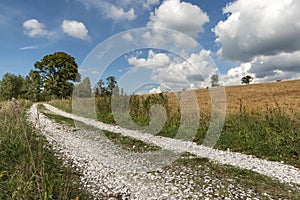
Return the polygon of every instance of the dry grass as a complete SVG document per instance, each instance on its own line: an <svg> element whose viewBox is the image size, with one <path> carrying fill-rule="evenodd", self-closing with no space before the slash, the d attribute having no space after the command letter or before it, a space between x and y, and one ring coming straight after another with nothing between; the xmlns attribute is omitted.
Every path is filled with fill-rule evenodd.
<svg viewBox="0 0 300 200"><path fill-rule="evenodd" d="M300 113L300 78L299 80L285 81L268 83L244 85L236 86L231 86L225 87L226 97L226 103L227 115L232 114L240 114L241 112L256 113L263 113L271 109L279 109L287 114L291 116L296 113ZM210 113L211 109L211 97L208 89L200 89L194 91L197 97L201 111L205 113ZM172 93L164 93L168 99L168 109L172 110L174 116L178 109L179 105L177 96L181 96L186 95L187 91ZM50 102L53 105L68 112L72 112L72 99L67 99L65 100L54 100ZM142 99L146 99L150 94L146 94L144 95L138 95L141 97L140 101L142 104ZM189 104L189 101L185 101L186 104ZM158 96L158 93L153 96Z"/></svg>
<svg viewBox="0 0 300 200"><path fill-rule="evenodd" d="M240 114L240 112L256 113L260 113L265 112L271 109L279 109L283 112L291 116L295 114L300 112L300 80L293 80L291 81L287 81L268 83L246 85L236 86L231 86L225 87L226 97L227 114ZM200 89L195 91L199 104L200 109L205 113L210 113L211 107L211 99L210 94L208 89ZM174 93L167 93L168 98L168 102L169 108L178 108L178 100ZM180 92L176 94L185 95L186 92Z"/></svg>
<svg viewBox="0 0 300 200"><path fill-rule="evenodd" d="M78 188L81 188L79 174L75 170L69 166L63 165L63 161L58 159L51 147L47 142L44 137L40 135L37 131L33 130L26 120L26 111L32 105L28 102L24 101L10 102L0 102L0 175L0 199L73 199L77 196L84 199L88 199L90 195L85 191Z"/></svg>
<svg viewBox="0 0 300 200"><path fill-rule="evenodd" d="M225 87L226 97L226 114L225 123L221 134L215 147L224 150L229 149L233 151L254 155L258 157L271 160L282 161L298 167L300 166L300 97L300 80L295 80L291 81L287 81L268 83ZM195 120L194 115L197 110L196 106L193 106L193 94L197 96L197 102L200 108L200 121L196 136L192 139L195 143L202 144L207 132L211 118L210 117L212 106L210 91L215 95L215 90L207 89L201 89L193 91L183 91L175 93L169 92L169 93L138 95L122 98L131 98L130 102L130 114L133 120L141 129L150 124L149 111L151 106L155 104L163 105L166 108L167 118L165 125L161 131L156 134L167 137L175 137L181 125L181 119ZM110 107L110 97L96 99L95 106L98 120L107 123L115 123ZM56 102L56 106L68 111L71 105L69 100L69 104L63 105L66 103ZM182 106L185 108L185 112L181 112ZM77 109L82 107L80 101ZM189 132L187 127L184 132ZM125 116L124 121L128 120Z"/></svg>
<svg viewBox="0 0 300 200"><path fill-rule="evenodd" d="M240 110L240 101L247 112L264 112L269 109L273 109L277 108L281 109L281 111L292 115L300 111L300 90L299 86L300 84L300 80L295 80L291 81L286 81L270 83L258 84L239 86L226 87L227 103L227 108L229 113L238 113Z"/></svg>

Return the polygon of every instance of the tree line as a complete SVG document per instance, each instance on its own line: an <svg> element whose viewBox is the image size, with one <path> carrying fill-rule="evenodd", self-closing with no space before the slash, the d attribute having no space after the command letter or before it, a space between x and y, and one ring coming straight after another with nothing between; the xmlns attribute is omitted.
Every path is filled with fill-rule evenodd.
<svg viewBox="0 0 300 200"><path fill-rule="evenodd" d="M9 100L13 98L18 98L27 99L31 101L40 101L70 97L75 92L76 97L90 97L93 95L98 96L102 96L120 92L123 93L123 90L119 91L116 79L113 75L106 78L106 86L103 80L99 80L95 87L92 89L89 77L85 77L81 82L81 77L78 71L78 66L74 57L64 52L56 52L45 56L39 61L35 62L34 67L26 76L17 75L9 73L5 73L0 83L0 100ZM75 84L76 82L80 82L79 84Z"/></svg>
<svg viewBox="0 0 300 200"><path fill-rule="evenodd" d="M82 98L99 97L110 96L113 94L119 94L123 95L123 89L120 90L115 77L114 76L110 76L106 78L106 85L102 79L99 80L93 88L92 90L92 88L89 77L85 77L79 84L75 85L73 92L73 96L75 97Z"/></svg>
<svg viewBox="0 0 300 200"><path fill-rule="evenodd" d="M94 95L97 97L114 94L119 94L123 95L123 89L118 87L116 79L113 75L106 78L106 85L103 80L99 80L92 91L91 84L89 78L84 78L82 82L76 85L74 84L81 81L81 77L78 71L78 66L74 57L64 52L56 52L45 56L34 64L34 69L29 72L26 76L17 75L9 73L5 73L0 83L0 100L8 100L14 98L18 98L27 99L31 101L41 101L62 98L66 98L71 96L74 90L76 97L90 97ZM219 76L216 74L211 77L211 86L215 87L219 86ZM250 76L246 76L241 79L241 83L248 84L254 79Z"/></svg>
<svg viewBox="0 0 300 200"><path fill-rule="evenodd" d="M76 62L75 63L75 58L63 52L56 52L56 53L44 56L41 61L37 61L34 65L34 69L29 72L26 76L17 75L9 73L5 73L0 83L0 100L8 100L12 98L20 98L27 99L32 101L36 101L49 100L55 98L65 98L71 95L74 87L74 83L80 81L80 75L78 72L78 66Z"/></svg>

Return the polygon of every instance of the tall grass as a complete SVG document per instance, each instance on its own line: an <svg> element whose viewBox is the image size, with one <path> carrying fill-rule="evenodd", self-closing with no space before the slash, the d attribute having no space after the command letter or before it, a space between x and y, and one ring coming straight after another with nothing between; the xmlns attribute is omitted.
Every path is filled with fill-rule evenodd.
<svg viewBox="0 0 300 200"><path fill-rule="evenodd" d="M66 112L67 112L71 113L72 111L72 99L70 98L66 98L68 99L58 99L49 101L48 103L55 106L56 107Z"/></svg>
<svg viewBox="0 0 300 200"><path fill-rule="evenodd" d="M261 113L243 113L240 115L231 115L227 116L225 125L221 135L215 147L223 150L230 149L230 150L254 155L261 158L265 158L270 160L281 161L295 166L299 168L300 166L300 115L298 114L292 116L280 111L280 108L274 108L274 109Z"/></svg>
<svg viewBox="0 0 300 200"><path fill-rule="evenodd" d="M271 160L280 161L300 167L300 114L296 113L292 115L288 112L288 108L283 108L275 102L272 107L267 107L263 112L248 110L241 99L239 112L227 114L224 127L218 140L214 147L223 150L231 149L230 150L254 155L258 157ZM167 118L165 126L156 134L167 137L175 137L181 124L181 116L179 104L168 104L168 99L173 97L169 94L162 94L139 96L130 96L130 114L134 122L142 127L148 125L150 121L149 112L151 105L159 104L166 109ZM197 133L193 141L199 144L202 144L210 123L210 112L199 112L200 119ZM110 112L106 112L110 116Z"/></svg>
<svg viewBox="0 0 300 200"><path fill-rule="evenodd" d="M31 105L26 102L13 103L11 102L4 102L0 104L0 162L0 199L74 199L77 197L85 199L89 198L89 194L83 190L80 189L79 178L79 174L74 171L71 167L63 166L63 162L57 158L44 138L27 124L26 117L26 109Z"/></svg>
<svg viewBox="0 0 300 200"><path fill-rule="evenodd" d="M288 98L283 96L282 91L286 86L282 88L277 84L263 84L256 86L249 86L249 91L244 87L233 87L226 91L229 95L227 101L228 110L224 127L215 148L223 150L231 149L230 150L254 155L261 158L272 160L280 161L300 167L300 115L295 106L299 105L299 89L297 90L292 86L284 93L289 95L288 100L293 99L293 103L286 103L283 98ZM151 105L158 104L165 108L167 117L165 126L156 134L167 137L175 137L181 124L181 118L180 107L177 99L174 93L163 93L151 95L136 95L123 97L123 98L130 98L128 109L133 122L138 126L129 126L129 128L139 126L140 129L150 124L150 111ZM209 126L211 114L209 110L210 104L208 91L204 90L196 91L200 109L201 107L199 126L193 141L199 144L202 144ZM115 124L114 116L111 110L111 97L99 97L95 99L95 104L98 120L107 123ZM239 90L243 91L242 95L233 93ZM272 90L268 90L269 85L272 85ZM128 120L126 115L123 120ZM277 92L276 87L280 87ZM257 96L254 99L253 95ZM253 99L247 99L248 97Z"/></svg>

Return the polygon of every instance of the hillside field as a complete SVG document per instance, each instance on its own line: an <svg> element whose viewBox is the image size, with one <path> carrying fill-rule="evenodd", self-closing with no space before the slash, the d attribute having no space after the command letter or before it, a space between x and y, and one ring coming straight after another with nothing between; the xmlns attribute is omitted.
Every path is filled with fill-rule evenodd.
<svg viewBox="0 0 300 200"><path fill-rule="evenodd" d="M218 149L235 151L254 155L261 158L289 163L300 168L300 80L293 80L291 81L285 81L269 83L224 87L226 98L226 111L225 122L220 136L214 147ZM211 115L211 100L210 93L211 89L200 89L193 91L183 91L175 93L170 92L166 93L125 96L118 97L117 105L121 107L124 100L130 99L129 109L130 115L135 124L127 123L129 117L122 119L126 128L136 128L136 124L142 129L150 124L150 115L151 106L155 104L161 104L165 109L167 118L164 127L155 134L167 137L175 137L181 125L181 118L191 117L190 121L198 111L200 115L198 131L192 140L198 144L202 144L205 138L210 123ZM106 123L116 124L111 108L111 96L103 96L95 99L90 99L91 102L95 102L96 114L98 120ZM71 99L67 100L57 100L49 103L71 113ZM79 99L76 106L73 110L78 110L85 111L84 106L88 99ZM195 94L200 108L200 111L193 107L192 101ZM180 102L187 112L181 113L179 103ZM188 132L188 125L186 132Z"/></svg>

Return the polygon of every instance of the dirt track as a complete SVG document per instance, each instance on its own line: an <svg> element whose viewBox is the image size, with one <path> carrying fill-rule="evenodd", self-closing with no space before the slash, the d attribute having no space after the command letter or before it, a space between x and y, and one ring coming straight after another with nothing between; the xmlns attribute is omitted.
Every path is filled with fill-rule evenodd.
<svg viewBox="0 0 300 200"><path fill-rule="evenodd" d="M183 180L194 180L189 176L198 176L196 171L191 172L189 168L171 169L162 169L178 157L177 153L188 152L192 153L200 157L205 157L212 161L251 170L266 175L284 182L300 184L300 174L299 170L291 166L276 162L267 161L243 154L216 150L202 146L199 146L194 143L167 138L159 137L106 124L90 119L85 118L66 113L45 103L45 107L53 113L74 119L90 126L96 127L98 131L81 129L77 130L56 124L51 121L37 111L37 106L35 103L29 111L29 120L42 132L57 151L67 160L71 160L73 163L84 175L82 179L85 185L94 195L108 198L108 196L124 198L130 196L130 199L173 199L180 199L189 197L193 199L204 197L210 198L215 192L209 191L215 188L220 188L224 187L221 180L211 178L209 173L200 175L210 180L210 184L207 184L208 189L195 190L196 185ZM107 130L112 132L116 132L162 147L163 150L159 152L142 154L125 152L115 146L102 134L100 130ZM235 184L236 185L227 192L230 199L248 197L255 197L259 194ZM225 197L220 195L215 197L216 199ZM156 173L148 173L150 171Z"/></svg>

